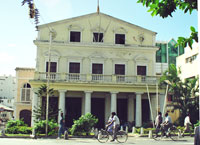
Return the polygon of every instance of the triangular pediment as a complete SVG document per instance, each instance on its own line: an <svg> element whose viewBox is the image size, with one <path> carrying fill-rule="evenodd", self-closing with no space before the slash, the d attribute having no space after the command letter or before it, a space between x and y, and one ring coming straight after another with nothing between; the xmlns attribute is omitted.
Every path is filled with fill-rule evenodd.
<svg viewBox="0 0 200 145"><path fill-rule="evenodd" d="M51 23L40 25L38 27L39 29L45 27L49 27L65 23L70 23L74 21L80 21L82 19L88 19L88 25L90 25L90 19L94 18L95 17L99 17L99 21L101 24L101 19L102 21L104 17L105 19L110 20L116 23L120 23L120 24L128 26L134 28L141 29L139 30L146 32L144 31L154 34L156 34L156 32L152 31L142 27L136 25L125 21L114 17L103 13L93 13L89 14L76 17L71 18L58 21L53 22ZM104 31L107 29L105 28L101 28L100 26L94 25L95 26L91 26L91 30L99 30L96 28L100 28L100 31ZM112 31L122 31L126 32L126 29L122 27L118 27L120 28L115 28L117 29ZM70 27L81 27L81 23L80 25L73 25L75 26L70 25Z"/></svg>

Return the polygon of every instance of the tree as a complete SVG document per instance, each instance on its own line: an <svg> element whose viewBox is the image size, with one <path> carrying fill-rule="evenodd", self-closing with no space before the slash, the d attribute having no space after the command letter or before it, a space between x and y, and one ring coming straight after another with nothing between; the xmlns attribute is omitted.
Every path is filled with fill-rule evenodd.
<svg viewBox="0 0 200 145"><path fill-rule="evenodd" d="M142 5L145 6L149 8L148 12L152 12L151 13L152 16L159 15L163 18L168 18L166 17L170 16L172 17L172 13L179 9L183 11L185 12L183 13L188 13L189 11L190 15L193 11L197 11L197 0L139 0L136 2L144 4ZM183 45L181 46L186 47L188 43L191 49L194 41L198 42L198 32L193 28L195 27L191 27L191 35L189 38L179 37L178 40L178 45Z"/></svg>
<svg viewBox="0 0 200 145"><path fill-rule="evenodd" d="M36 119L35 121L37 122L39 120L45 120L46 118L46 98L45 98L43 102L40 106L34 108L33 112L34 112ZM46 97L47 96L47 88L46 84L42 85L41 85L38 91L39 92L35 92L40 100L42 97ZM54 110L53 108L54 104L50 104L49 110L49 114L48 115L50 120L56 120L56 117L58 114L59 109ZM49 89L49 94L50 96L53 95L54 91L53 89Z"/></svg>
<svg viewBox="0 0 200 145"><path fill-rule="evenodd" d="M34 1L32 0L23 0L22 2L22 6L24 6L27 2L29 9L29 16L31 19L35 19L35 20L36 28L39 23L39 10L36 8L35 7Z"/></svg>
<svg viewBox="0 0 200 145"><path fill-rule="evenodd" d="M194 115L197 114L198 114L199 108L199 100L197 96L196 98L196 95L199 90L198 78L186 79L185 81L181 81L181 80L178 75L182 72L181 71L176 69L176 67L173 63L169 66L169 70L165 71L163 75L160 80L160 85L168 85L169 87L169 91L167 91L171 94L173 94L173 101L172 105L174 106L174 110L179 109L180 113L179 123L182 124L187 113L190 113L193 117L191 118L191 122L195 124L198 119L198 115Z"/></svg>

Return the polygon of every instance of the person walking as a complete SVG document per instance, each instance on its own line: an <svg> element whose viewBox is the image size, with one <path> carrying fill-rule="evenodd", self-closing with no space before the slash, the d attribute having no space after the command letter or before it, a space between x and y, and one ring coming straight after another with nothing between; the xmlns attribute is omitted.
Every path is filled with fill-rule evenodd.
<svg viewBox="0 0 200 145"><path fill-rule="evenodd" d="M112 138L111 142L114 141L115 141L116 137L116 134L120 126L120 122L118 117L115 112L112 112L111 115L112 120L108 125L108 127L112 125L113 123L113 139Z"/></svg>
<svg viewBox="0 0 200 145"><path fill-rule="evenodd" d="M60 139L62 134L64 134L65 128L65 120L63 116L63 113L61 113L61 119L59 124L58 137L57 139Z"/></svg>
<svg viewBox="0 0 200 145"><path fill-rule="evenodd" d="M190 121L190 114L187 114L184 120L184 124L185 128L182 134L182 135L184 138L184 134L187 130L190 134L191 137L192 133L191 135L190 125L192 125L192 123Z"/></svg>
<svg viewBox="0 0 200 145"><path fill-rule="evenodd" d="M159 112L155 120L156 133L155 131L156 135L155 137L157 137L157 135L160 129L162 122L163 118L162 120L162 114L163 113Z"/></svg>

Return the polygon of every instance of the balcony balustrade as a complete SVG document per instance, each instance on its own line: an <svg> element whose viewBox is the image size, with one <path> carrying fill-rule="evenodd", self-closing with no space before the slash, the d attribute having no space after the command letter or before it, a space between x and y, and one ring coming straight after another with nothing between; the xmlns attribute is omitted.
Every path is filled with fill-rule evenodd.
<svg viewBox="0 0 200 145"><path fill-rule="evenodd" d="M73 82L89 82L106 83L111 83L120 84L118 83L129 84L139 83L148 84L155 84L159 82L160 77L158 76L137 76L119 75L112 75L94 74L88 74L70 73L50 73L50 80L52 81L56 81ZM44 72L35 72L35 76L34 80L47 80L48 78L48 73Z"/></svg>

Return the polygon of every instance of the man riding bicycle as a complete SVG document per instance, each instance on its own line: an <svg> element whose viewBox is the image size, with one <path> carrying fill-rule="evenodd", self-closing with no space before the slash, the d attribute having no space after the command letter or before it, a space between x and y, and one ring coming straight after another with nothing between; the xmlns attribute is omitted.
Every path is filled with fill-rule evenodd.
<svg viewBox="0 0 200 145"><path fill-rule="evenodd" d="M162 124L161 127L162 125L162 133L163 135L167 135L168 134L164 134L168 132L168 129L172 127L173 126L171 117L167 114L169 113L166 113L165 116L165 120Z"/></svg>
<svg viewBox="0 0 200 145"><path fill-rule="evenodd" d="M113 124L113 139L110 141L114 141L116 138L116 134L120 126L120 122L118 117L117 116L115 112L112 112L111 116L110 117L108 122L109 122L107 126L108 130L110 126L111 127Z"/></svg>

